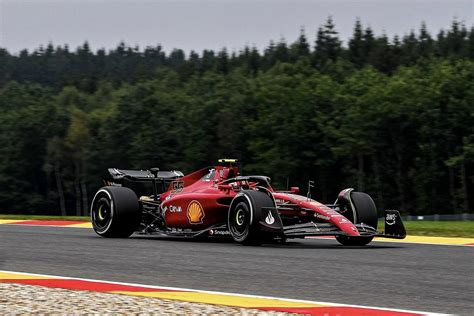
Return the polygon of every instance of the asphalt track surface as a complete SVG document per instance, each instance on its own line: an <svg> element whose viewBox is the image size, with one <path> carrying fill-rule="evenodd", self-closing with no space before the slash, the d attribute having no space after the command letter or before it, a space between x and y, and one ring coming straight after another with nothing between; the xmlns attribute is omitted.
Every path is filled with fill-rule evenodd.
<svg viewBox="0 0 474 316"><path fill-rule="evenodd" d="M284 245L265 245L257 247L248 247L225 241L189 241L146 236L137 236L127 239L107 239L97 236L92 230L72 228L0 225L0 270L5 270L134 283L215 291L219 291L372 306L470 315L474 314L474 247L372 242L368 247L343 247L333 240L319 240L311 239L292 241Z"/></svg>

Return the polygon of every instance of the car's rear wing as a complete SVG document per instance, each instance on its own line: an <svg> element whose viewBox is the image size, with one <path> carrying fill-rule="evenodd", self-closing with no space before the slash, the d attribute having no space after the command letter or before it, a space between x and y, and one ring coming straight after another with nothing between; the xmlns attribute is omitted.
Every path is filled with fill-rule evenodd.
<svg viewBox="0 0 474 316"><path fill-rule="evenodd" d="M108 171L110 178L114 180L114 182L121 182L124 178L128 178L132 180L151 181L154 179L159 180L175 180L184 176L184 174L180 171L173 170L171 171L161 171L157 170L154 174L151 170L130 170L113 168L109 168Z"/></svg>
<svg viewBox="0 0 474 316"><path fill-rule="evenodd" d="M178 171L160 171L156 168L149 170L130 170L113 168L109 168L107 173L104 178L105 185L115 185L127 187L133 190L139 197L145 195L156 195L166 191L171 182L184 176L182 172Z"/></svg>

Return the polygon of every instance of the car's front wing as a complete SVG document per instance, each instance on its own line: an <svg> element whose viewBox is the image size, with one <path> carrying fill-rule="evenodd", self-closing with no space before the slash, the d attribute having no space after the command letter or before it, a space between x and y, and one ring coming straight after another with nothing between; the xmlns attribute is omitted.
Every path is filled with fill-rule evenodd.
<svg viewBox="0 0 474 316"><path fill-rule="evenodd" d="M406 231L398 211L392 210L387 210L385 213L385 228L383 232L379 232L373 227L362 223L353 225L357 228L360 236L372 236L397 239L404 239L406 236ZM307 236L346 236L347 234L339 229L338 227L330 223L324 223L308 222L310 223L299 224L283 227L283 235L288 238L303 238Z"/></svg>

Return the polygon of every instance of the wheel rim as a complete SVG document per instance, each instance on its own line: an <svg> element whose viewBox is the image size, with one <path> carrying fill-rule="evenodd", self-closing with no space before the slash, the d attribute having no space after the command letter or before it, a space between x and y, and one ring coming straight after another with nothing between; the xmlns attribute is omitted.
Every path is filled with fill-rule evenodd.
<svg viewBox="0 0 474 316"><path fill-rule="evenodd" d="M248 235L249 227L248 223L249 221L249 211L247 206L245 202L240 202L233 208L230 219L229 228L230 231L235 240L239 240L244 239Z"/></svg>
<svg viewBox="0 0 474 316"><path fill-rule="evenodd" d="M107 227L110 223L112 218L112 213L110 201L105 197L101 197L94 206L92 210L92 217L94 226L99 230L103 230L107 228Z"/></svg>
<svg viewBox="0 0 474 316"><path fill-rule="evenodd" d="M235 216L236 222L236 223L238 226L242 226L244 222L245 216L243 209L238 209L236 213L236 218Z"/></svg>
<svg viewBox="0 0 474 316"><path fill-rule="evenodd" d="M106 213L105 207L102 205L100 205L98 211L98 217L100 221L103 221L105 219Z"/></svg>

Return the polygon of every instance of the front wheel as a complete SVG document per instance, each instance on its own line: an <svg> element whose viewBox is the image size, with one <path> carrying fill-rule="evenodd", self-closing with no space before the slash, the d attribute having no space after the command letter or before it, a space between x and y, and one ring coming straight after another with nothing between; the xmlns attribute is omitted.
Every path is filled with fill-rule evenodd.
<svg viewBox="0 0 474 316"><path fill-rule="evenodd" d="M377 209L373 200L368 194L360 192L350 192L350 201L347 201L349 205L347 205L350 209L346 218L350 220L353 224L359 224L363 223L371 226L376 229L378 221L377 213ZM373 236L352 237L346 236L336 236L336 240L343 245L350 246L363 246L369 244L373 240Z"/></svg>
<svg viewBox="0 0 474 316"><path fill-rule="evenodd" d="M99 235L103 237L116 238L126 238L133 234L138 228L140 217L140 210L137 196L131 189L123 187L108 186L99 189L93 199L91 207L91 219L94 231Z"/></svg>
<svg viewBox="0 0 474 316"><path fill-rule="evenodd" d="M273 200L267 193L259 191L248 190L238 194L231 203L228 214L228 228L232 236L235 241L247 245L258 245L263 241L264 233L260 230L259 221L262 208L269 207L275 207Z"/></svg>

